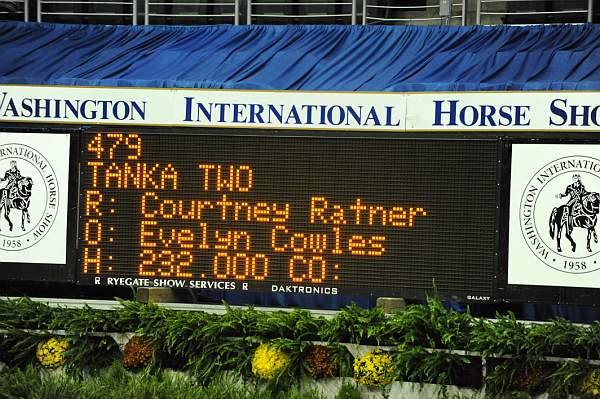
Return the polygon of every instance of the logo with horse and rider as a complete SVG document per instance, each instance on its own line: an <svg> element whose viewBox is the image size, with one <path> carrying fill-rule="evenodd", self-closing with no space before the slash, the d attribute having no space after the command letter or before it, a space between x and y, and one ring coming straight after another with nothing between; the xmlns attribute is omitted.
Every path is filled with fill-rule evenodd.
<svg viewBox="0 0 600 399"><path fill-rule="evenodd" d="M591 272L600 269L600 246L596 229L600 205L600 159L587 156L571 156L557 159L538 170L528 183L522 195L519 214L521 229L528 246L535 256L547 265L562 272L578 274Z"/></svg>
<svg viewBox="0 0 600 399"><path fill-rule="evenodd" d="M59 187L57 177L51 165L43 154L29 146L17 143L0 145L0 249L14 251L22 250L33 246L40 241L51 229L57 215L59 203Z"/></svg>

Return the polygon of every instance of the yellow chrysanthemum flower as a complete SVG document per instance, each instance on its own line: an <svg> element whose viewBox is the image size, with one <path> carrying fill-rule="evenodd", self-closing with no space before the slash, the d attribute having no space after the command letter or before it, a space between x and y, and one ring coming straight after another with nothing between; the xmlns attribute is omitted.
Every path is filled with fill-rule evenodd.
<svg viewBox="0 0 600 399"><path fill-rule="evenodd" d="M69 342L63 338L52 338L48 340L39 343L37 347L36 356L37 358L43 366L52 368L62 366L64 363L64 353L69 347Z"/></svg>
<svg viewBox="0 0 600 399"><path fill-rule="evenodd" d="M261 379L273 379L286 367L289 362L289 356L274 346L267 343L262 343L256 350L252 359L252 372Z"/></svg>
<svg viewBox="0 0 600 399"><path fill-rule="evenodd" d="M581 392L586 395L595 397L596 396L600 396L600 369L593 369L587 376L583 382L581 386Z"/></svg>
<svg viewBox="0 0 600 399"><path fill-rule="evenodd" d="M372 387L380 386L389 384L392 380L394 372L394 366L392 362L391 356L387 353L379 349L375 349L374 351L366 353L365 355L354 360L354 379L360 384Z"/></svg>

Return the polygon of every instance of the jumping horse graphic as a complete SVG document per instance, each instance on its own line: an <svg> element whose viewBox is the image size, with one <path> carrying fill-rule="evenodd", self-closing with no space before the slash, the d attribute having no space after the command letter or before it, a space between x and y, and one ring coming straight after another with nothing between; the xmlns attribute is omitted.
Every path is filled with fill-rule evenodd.
<svg viewBox="0 0 600 399"><path fill-rule="evenodd" d="M561 236L562 228L566 226L565 235L570 242L573 253L576 249L576 244L571 235L575 227L587 229L587 248L588 252L592 252L590 241L593 235L594 243L598 243L598 238L595 229L598 217L600 205L600 194L593 192L586 192L577 199L578 203L562 205L553 209L549 220L550 235L553 240L556 231L557 248L558 252L562 252L561 245Z"/></svg>
<svg viewBox="0 0 600 399"><path fill-rule="evenodd" d="M21 210L21 227L24 232L25 230L25 218L27 219L27 223L30 223L29 207L33 184L33 180L29 177L19 177L15 182L14 187L0 189L0 215L4 209L4 217L8 222L10 231L13 231L13 224L9 216L12 209Z"/></svg>

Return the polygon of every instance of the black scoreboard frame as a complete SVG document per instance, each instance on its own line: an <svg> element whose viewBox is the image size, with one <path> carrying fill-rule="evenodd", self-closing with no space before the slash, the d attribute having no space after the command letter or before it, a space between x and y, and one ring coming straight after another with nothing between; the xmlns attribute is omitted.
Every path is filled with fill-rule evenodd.
<svg viewBox="0 0 600 399"><path fill-rule="evenodd" d="M501 200L500 215L500 226L506 226L499 229L499 244L500 251L498 255L499 267L499 279L498 292L499 300L503 302L531 303L570 304L593 306L600 306L600 288L566 287L543 286L508 284L508 252L510 203L512 144L600 144L600 131L598 132L569 132L566 138L564 132L516 132L497 136L502 146L502 179L499 187Z"/></svg>
<svg viewBox="0 0 600 399"><path fill-rule="evenodd" d="M18 263L1 263L0 279L10 281L78 282L78 247L80 204L79 169L81 158L81 137L83 132L112 132L154 134L163 134L167 128L170 134L193 135L264 136L351 138L374 138L399 140L408 139L431 140L477 140L496 141L498 150L497 196L496 239L495 269L496 273L492 276L495 295L489 298L470 298L454 295L450 292L435 292L434 287L427 291L402 291L406 298L423 299L428 295L439 295L442 299L458 300L466 302L492 302L541 303L591 305L599 305L600 289L518 285L507 284L508 268L508 230L510 202L511 150L513 144L527 143L560 144L600 144L600 132L569 132L567 138L563 132L417 132L319 131L196 128L185 128L117 126L91 126L18 123L0 123L0 132L47 133L67 133L71 135L69 178L69 210L67 224L67 262L63 265L53 265Z"/></svg>
<svg viewBox="0 0 600 399"><path fill-rule="evenodd" d="M367 131L332 131L288 130L241 129L191 128L170 128L168 134L184 136L189 135L201 136L266 137L347 139L367 139L421 141L473 141L473 134L457 133L444 134L434 133L425 133L408 134L401 132L380 132L374 133ZM428 290L400 287L394 294L405 298L416 299L424 299L428 296L438 296L445 299L461 301L467 301L467 293L457 295L447 290L440 290L436 285L433 279ZM165 127L123 128L105 127L107 128L91 128L86 130L87 133L109 133L113 132L126 133L138 133L142 135L165 135ZM495 142L497 157L500 157L502 153L500 143L497 138L488 134L478 136L477 141ZM498 264L496 255L494 263L494 276L491 285L491 291L496 293L498 285L497 278ZM359 290L355 294L367 296L381 296L382 290L373 289L369 291ZM497 162L495 186L499 187L501 178L500 162ZM495 215L494 227L497 232L499 221L499 215ZM498 254L498 237L495 237L495 253ZM499 209L499 192L497 192L495 207ZM489 298L493 301L503 299L494 298L492 294ZM78 278L78 283L82 283Z"/></svg>
<svg viewBox="0 0 600 399"><path fill-rule="evenodd" d="M58 127L52 125L44 126L29 124L0 124L0 135L4 133L23 133L70 134L69 155L70 159L69 166L67 227L66 238L66 262L62 264L22 263L2 263L0 258L0 280L15 281L56 282L74 283L76 279L77 247L77 239L79 184L79 169L80 141L82 128L70 126Z"/></svg>

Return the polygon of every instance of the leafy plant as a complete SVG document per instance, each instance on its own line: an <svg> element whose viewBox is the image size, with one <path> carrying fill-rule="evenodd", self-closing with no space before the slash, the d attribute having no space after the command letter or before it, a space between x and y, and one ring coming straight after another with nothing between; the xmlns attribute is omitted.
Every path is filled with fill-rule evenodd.
<svg viewBox="0 0 600 399"><path fill-rule="evenodd" d="M48 339L49 335L47 334L36 333L10 328L4 334L0 335L0 354L2 354L2 358L1 360L11 367L22 367L35 361L37 348L40 343Z"/></svg>
<svg viewBox="0 0 600 399"><path fill-rule="evenodd" d="M86 334L96 332L114 332L120 330L115 324L115 317L117 312L95 309L86 305L78 309L69 309L63 308L55 309L52 319L48 321L49 329L56 330L67 330L73 333Z"/></svg>
<svg viewBox="0 0 600 399"><path fill-rule="evenodd" d="M323 340L330 342L347 342L379 345L381 339L384 335L385 331L385 324L386 316L380 309L366 310L353 304L341 310L341 311L333 318L326 323L320 331L320 335Z"/></svg>
<svg viewBox="0 0 600 399"><path fill-rule="evenodd" d="M434 351L428 350L422 347L412 347L405 345L400 345L393 354L393 357L397 372L396 379L402 381L429 383L447 385L451 385L456 384L462 371L471 364L472 359L468 356L442 351ZM477 381L473 381L473 385L477 385Z"/></svg>
<svg viewBox="0 0 600 399"><path fill-rule="evenodd" d="M334 399L361 399L362 397L360 391L355 383L354 384L347 381L344 381Z"/></svg>
<svg viewBox="0 0 600 399"><path fill-rule="evenodd" d="M566 320L558 318L549 323L536 325L532 329L541 339L541 346L540 350L546 355L569 357L589 356L588 342L583 337L588 333L585 328L576 325Z"/></svg>
<svg viewBox="0 0 600 399"><path fill-rule="evenodd" d="M412 305L402 311L397 312L386 320L384 329L382 341L391 345L414 345L432 348L446 348L450 349L466 347L472 327L473 319L469 312L461 313L445 307L439 299L430 298L425 306L421 305Z"/></svg>
<svg viewBox="0 0 600 399"><path fill-rule="evenodd" d="M118 359L121 353L119 346L110 336L71 336L69 339L71 343L70 347L65 353L65 368L68 373L75 375L92 374L96 374L101 370L108 367Z"/></svg>
<svg viewBox="0 0 600 399"><path fill-rule="evenodd" d="M598 319L588 327L580 327L580 334L575 338L573 343L579 347L585 350L584 356L589 359L600 359L600 322Z"/></svg>
<svg viewBox="0 0 600 399"><path fill-rule="evenodd" d="M548 376L554 368L555 365L547 362L537 362L531 365L526 365L526 367L519 369L519 372L514 375L511 384L511 388L514 389L527 392L531 394L539 394L548 389Z"/></svg>
<svg viewBox="0 0 600 399"><path fill-rule="evenodd" d="M316 318L308 311L299 309L295 309L290 312L283 311L271 312L256 312L256 321L252 333L267 339L274 338L284 338L310 340L316 340L319 338L317 333L325 322L322 317Z"/></svg>
<svg viewBox="0 0 600 399"><path fill-rule="evenodd" d="M556 368L547 376L550 383L548 390L549 397L554 398L567 398L570 394L574 394L578 393L579 387L590 369L589 364L584 361L566 361L558 364Z"/></svg>
<svg viewBox="0 0 600 399"><path fill-rule="evenodd" d="M486 393L491 397L499 397L503 393L511 391L512 381L519 371L521 362L513 358L508 359L487 359L488 363L487 372L486 376L484 380L485 388Z"/></svg>
<svg viewBox="0 0 600 399"><path fill-rule="evenodd" d="M556 375L556 365L541 360L525 361L520 358L505 358L501 359L488 359L488 363L487 374L485 380L485 388L487 392L493 395L497 395L508 392L524 392L531 395L536 395L548 390L552 384L556 385L561 383L558 381L553 381Z"/></svg>
<svg viewBox="0 0 600 399"><path fill-rule="evenodd" d="M497 315L497 320L493 321L485 319L479 319L474 322L469 335L470 339L468 349L481 352L484 357L495 356L501 357L508 355L515 355L520 357L527 361L538 359L547 351L546 346L545 338L539 325L529 325L519 322L513 313L509 312L507 316Z"/></svg>
<svg viewBox="0 0 600 399"><path fill-rule="evenodd" d="M327 346L331 349L334 362L338 365L339 377L349 377L353 376L353 367L354 357L347 348L347 347L338 343L331 343Z"/></svg>
<svg viewBox="0 0 600 399"><path fill-rule="evenodd" d="M52 308L44 304L30 300L29 298L21 298L17 299L0 301L0 328L5 329L15 328L32 329L49 329L51 321L55 319L56 315L64 311L64 309L58 308Z"/></svg>
<svg viewBox="0 0 600 399"><path fill-rule="evenodd" d="M251 357L254 350L261 342L269 341L290 355L289 365L276 381L266 387L271 393L288 389L306 372L304 357L312 341L327 341L335 363L339 366L338 376L353 376L353 358L344 343L382 345L396 347L390 353L393 357L397 379L444 384L457 384L466 369L478 370L478 360L467 351L479 351L491 365L485 380L486 390L492 395L503 395L517 388L534 391L524 387L533 381L534 373L548 355L578 357L585 360L600 358L600 321L588 326L575 325L561 318L545 324L524 323L517 320L514 314L498 315L496 320L476 319L468 312L456 312L437 299L429 299L425 305L413 305L390 316L377 309L367 310L354 305L344 308L332 319L327 320L303 310L264 312L250 307L246 309L226 307L225 313L220 315L191 311L175 311L153 304L123 301L113 310L100 310L87 307L72 309L53 307L24 298L0 302L0 358L10 366L21 367L34 360L36 345L52 332L63 334L73 343L65 353L66 367L73 378L89 374L99 374L120 355L118 346L105 332L132 332L150 339L158 354L149 372L160 373L161 368L172 367L188 371L200 383L208 386L216 375L229 371L246 379L252 378ZM553 368L543 370L544 386L557 399L575 391L590 368L586 362L562 362ZM457 348L468 352L456 353Z"/></svg>

